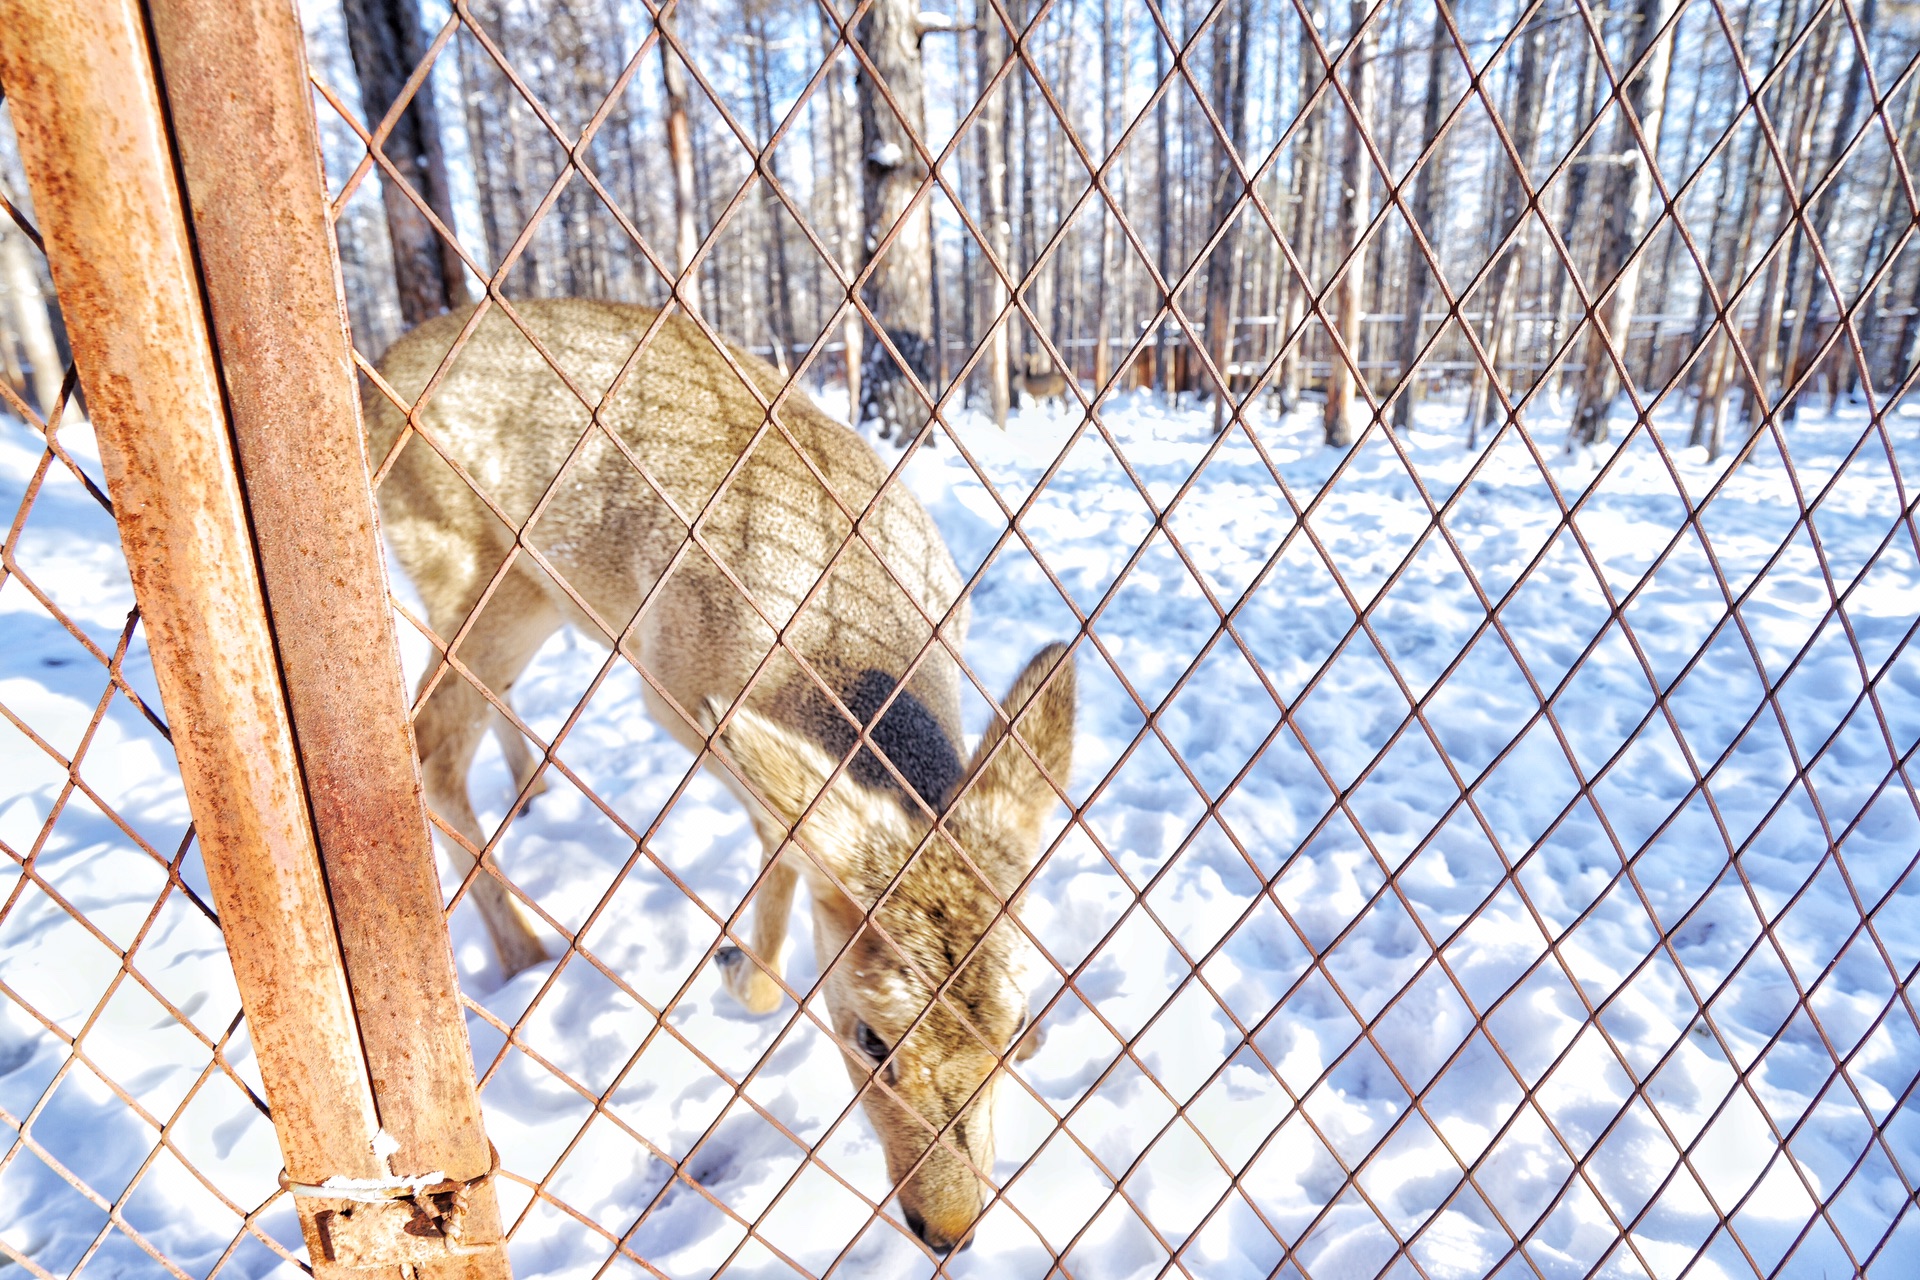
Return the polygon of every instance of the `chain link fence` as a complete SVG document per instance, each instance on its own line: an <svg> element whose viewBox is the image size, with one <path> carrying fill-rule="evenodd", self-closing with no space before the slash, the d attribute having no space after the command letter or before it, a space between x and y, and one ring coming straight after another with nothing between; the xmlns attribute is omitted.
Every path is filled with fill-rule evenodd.
<svg viewBox="0 0 1920 1280"><path fill-rule="evenodd" d="M667 13L615 6L588 63L554 56L580 13L455 2L424 33L388 110L367 112L341 14L306 12L336 229L369 402L397 405L408 427L372 461L379 490L410 449L440 456L512 535L452 632L399 574L393 590L417 718L441 684L463 681L491 703L493 737L472 770L479 836L444 812L447 907L514 1269L531 1275L1898 1276L1916 1232L1920 812L1909 765L1920 736L1920 535L1912 516L1911 318L1899 314L1920 207L1909 170L1916 28L1851 5L1642 5L1643 28L1608 10L1144 6L1124 20L1156 72L1085 118L1087 7L985 4L917 36L928 79L910 92L862 40L881 7ZM1038 1052L1004 1067L987 1206L968 1250L930 1256L902 1210L865 1111L819 983L832 954L771 956L785 1000L756 1018L724 992L716 957L752 945L759 839L717 774L639 711L662 690L539 525L580 465L570 454L529 511L503 506L499 476L445 444L434 403L477 328L469 324L417 399L383 377L377 356L408 321L409 219L441 258L441 286L538 339L541 293L610 293L683 313L715 342L765 418L754 439L793 439L781 409L809 396L852 422L870 416L856 381L900 380L917 412L886 421L879 494L911 494L936 521L966 584L974 633L936 616L919 659L952 658L971 740L1037 645L1069 641L1081 688L1076 757L1022 900ZM3 610L12 643L0 697L17 782L1 815L0 1252L31 1273L261 1274L305 1265L266 1117L70 369L53 404L10 390ZM904 212L865 230L837 194L812 122L860 106L889 112L921 165ZM532 564L583 617L495 688L463 656L479 617ZM995 93L1024 102L1019 147L1064 195L1002 237L973 151L995 125ZM617 155L666 142L677 64L704 191L689 221ZM1719 124L1699 89L1676 163L1645 92L1683 59L1714 58L1739 96ZM506 973L469 903L487 878L505 887L551 956ZM1135 161L1179 118L1204 195L1177 212ZM448 154L434 180L388 148L420 93L438 93ZM939 307L927 351L906 342L889 274L924 250ZM1453 78L1419 131L1370 97L1429 56ZM996 342L1067 375L995 423ZM1850 59L1862 69L1840 124L1820 136L1783 90L1828 75L1812 103L1844 100ZM1888 174L1853 225L1825 213L1850 164ZM620 393L555 362L593 441ZM1691 273L1690 310L1649 315L1629 282ZM1576 181L1619 196L1618 219L1559 222ZM1241 101L1271 91L1265 125L1240 123L1217 71L1240 57ZM1540 36L1553 25L1586 33L1587 81ZM667 320L643 319L615 362L639 370ZM1463 250L1447 206L1485 208L1484 237ZM1152 304L1122 325L1106 286ZM33 220L10 185L5 213L31 243ZM1516 112L1529 74L1549 124ZM1479 136L1506 169L1462 160ZM665 491L636 458L635 498Z"/></svg>

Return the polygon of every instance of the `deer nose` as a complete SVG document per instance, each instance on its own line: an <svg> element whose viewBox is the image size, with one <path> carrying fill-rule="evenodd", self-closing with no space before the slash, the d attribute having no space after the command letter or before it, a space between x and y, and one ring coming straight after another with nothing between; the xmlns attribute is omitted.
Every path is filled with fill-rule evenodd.
<svg viewBox="0 0 1920 1280"><path fill-rule="evenodd" d="M956 1250L956 1244L937 1231L930 1229L920 1215L912 1210L903 1208L904 1217L908 1226L936 1257L944 1258ZM957 1246L963 1252L971 1243L970 1235L967 1240Z"/></svg>

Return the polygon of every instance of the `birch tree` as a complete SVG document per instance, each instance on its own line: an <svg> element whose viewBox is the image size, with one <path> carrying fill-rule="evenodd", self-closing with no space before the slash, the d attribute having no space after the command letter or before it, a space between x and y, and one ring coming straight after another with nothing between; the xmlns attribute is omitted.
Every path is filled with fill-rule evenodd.
<svg viewBox="0 0 1920 1280"><path fill-rule="evenodd" d="M1607 414L1621 387L1609 343L1618 342L1623 361L1637 299L1642 257L1633 254L1648 226L1653 186L1651 160L1634 134L1636 122L1647 147L1657 146L1665 103L1665 89L1672 42L1668 25L1677 0L1635 0L1630 53L1623 67L1632 76L1621 101L1613 134L1606 199L1601 203L1613 216L1602 232L1599 257L1593 277L1604 289L1611 280L1611 292L1598 304L1590 326L1570 438L1592 445L1607 439Z"/></svg>
<svg viewBox="0 0 1920 1280"><path fill-rule="evenodd" d="M977 56L977 79L986 95L976 128L979 198L990 263L984 265L985 305L988 321L985 356L981 367L987 390L989 409L996 424L1005 429L1010 406L1010 374L1007 324L998 318L1008 305L1009 293L1001 272L1013 269L1007 204L1006 93L1004 86L987 90L1006 57L1005 31L991 0L976 0Z"/></svg>
<svg viewBox="0 0 1920 1280"><path fill-rule="evenodd" d="M1328 446L1349 446L1356 437L1353 361L1359 360L1365 272L1365 245L1362 238L1369 206L1372 163L1362 140L1371 109L1374 39L1367 25L1365 0L1351 0L1348 66L1352 107L1345 125L1345 139L1341 171L1339 246L1350 255L1336 287L1334 320L1339 341L1346 351L1331 350L1324 411L1324 438Z"/></svg>

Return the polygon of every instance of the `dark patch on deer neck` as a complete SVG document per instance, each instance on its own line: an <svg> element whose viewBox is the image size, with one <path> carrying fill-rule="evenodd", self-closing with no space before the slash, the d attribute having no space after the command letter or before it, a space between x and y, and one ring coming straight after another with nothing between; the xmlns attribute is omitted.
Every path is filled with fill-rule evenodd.
<svg viewBox="0 0 1920 1280"><path fill-rule="evenodd" d="M903 690L887 705L899 682L891 674L875 669L862 670L841 693L843 703L868 728L870 740L930 810L938 811L961 777L962 761L935 714L911 690ZM862 746L847 771L861 785L898 794L914 809L894 774L869 747ZM837 757L844 757L859 739L855 728L838 714L828 714L819 724L822 745Z"/></svg>

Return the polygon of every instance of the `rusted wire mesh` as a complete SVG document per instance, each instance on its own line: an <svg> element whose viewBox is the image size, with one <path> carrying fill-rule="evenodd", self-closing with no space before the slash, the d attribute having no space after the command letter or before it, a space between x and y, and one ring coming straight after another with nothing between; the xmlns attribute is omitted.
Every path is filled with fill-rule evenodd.
<svg viewBox="0 0 1920 1280"><path fill-rule="evenodd" d="M0 1163L0 1257L35 1276L87 1274L258 1275L295 1264L300 1229L277 1184L278 1151L197 850L97 454L69 364L49 405L0 382L0 487L11 510L1 562L0 748L8 776L0 819ZM1 216L44 293L51 298L38 234L10 164ZM0 114L0 156L13 154L12 125Z"/></svg>
<svg viewBox="0 0 1920 1280"><path fill-rule="evenodd" d="M1390 21L1383 5L1353 29L1295 12L1316 64L1311 90L1259 152L1237 150L1194 66L1226 9L1147 9L1167 70L1102 147L1084 138L1037 49L1071 8L990 6L1011 50L992 83L1029 82L1045 131L1086 173L1057 228L1021 263L996 260L975 192L951 176L984 113L972 100L924 148L924 190L1059 368L1087 367L1034 297L1079 219L1105 221L1165 305L1118 346L1109 388L1068 383L1065 414L1019 420L1040 443L1008 447L970 421L963 390L985 351L970 332L886 484L963 494L939 509L994 654L948 640L978 724L1012 672L997 644L1072 637L1083 684L1083 751L1021 916L1043 959L1033 1013L1049 1047L1012 1071L981 1244L936 1264L947 1275L1702 1275L1901 1274L1913 1238L1920 1023L1912 1002L1920 809L1908 765L1920 737L1911 654L1919 551L1898 408L1917 374L1864 385L1861 412L1786 426L1783 407L1836 363L1868 363L1868 328L1920 217L1894 108L1917 63L1874 61L1851 0L1824 4L1737 74L1789 210L1728 276L1690 220L1734 125L1686 172L1653 166L1655 214L1628 261L1672 249L1703 277L1708 323L1651 352L1605 334L1632 416L1603 450L1566 462L1555 381L1580 369L1615 280L1589 278L1546 209L1622 109L1610 101L1645 68L1602 61L1602 110L1544 164L1522 155L1490 82L1537 18L1603 28L1608 16L1580 0L1479 31L1444 15L1456 77L1443 128L1491 130L1522 173L1522 216L1466 278L1445 266L1409 201L1436 144L1398 161L1362 126L1374 189L1360 245L1409 227L1438 312L1407 375L1385 378L1334 302L1353 249L1304 254L1261 182L1316 121L1347 127L1365 38ZM744 937L758 843L698 763L639 721L646 670L571 641L547 651L514 690L480 689L538 760L539 799L489 757L474 784L497 792L484 867L448 884L475 1049L519 1274L893 1275L926 1263L900 1220L804 958L786 969L790 1005L762 1022L723 1012L709 960ZM29 453L0 598L71 662L5 676L0 711L50 778L0 814L9 893L0 909L2 1205L45 1204L0 1232L0 1250L36 1274L72 1274L121 1248L177 1274L269 1270L299 1238L272 1187L272 1142L174 783L119 762L107 788L89 763L136 741L170 769L136 623L62 608L63 585L117 567L60 562L66 547L111 545L110 513L70 402L47 412L5 392ZM680 272L596 163L596 145L660 53L644 22L608 92L571 114L463 0L384 119L364 119L351 86L315 74L340 222L380 183L405 193L515 324L519 262L566 199L592 202L618 226L630 271L665 289ZM457 56L500 76L561 158L532 218L489 258L461 240L382 149L412 93ZM685 45L692 88L749 174L708 219L700 255L714 256L769 191L873 342L888 342L862 291L872 272L772 173L831 65L872 67L853 10L823 9L827 43L781 118L756 125ZM1180 99L1204 118L1232 199L1189 262L1164 262L1117 183L1119 157L1146 142L1154 106ZM1275 246L1306 304L1254 357L1210 341L1200 286L1231 225ZM1826 175L1798 171L1763 95L1849 41L1868 63L1866 109ZM1799 224L1817 264L1822 328L1792 387L1770 388L1743 312ZM1857 281L1834 271L1811 214L1838 169L1875 149L1897 175L1888 240ZM1530 237L1564 281L1574 325L1539 324L1527 360L1497 360L1481 308L1502 250ZM1732 466L1684 455L1671 423L1691 372L1722 344L1763 405ZM1343 453L1311 448L1265 398L1290 361L1350 371L1368 425ZM462 909L476 875L499 875L564 949L554 962L504 984ZM1417 377L1459 368L1489 383L1493 424L1473 448L1387 423ZM1108 399L1169 334L1229 411L1163 415L1150 403ZM395 601L428 684L472 677L402 583ZM836 315L802 338L780 403L829 379L841 327ZM160 1183L218 1229L186 1233L142 1196ZM1736 38L1741 15L1700 0L1670 12ZM1665 513L1658 540L1622 536L1643 507ZM537 564L532 523L495 509ZM1090 567L1088 531L1123 552ZM91 1225L36 1238L34 1222Z"/></svg>
<svg viewBox="0 0 1920 1280"><path fill-rule="evenodd" d="M1521 162L1523 216L1467 280L1443 270L1407 200L1428 149L1396 166L1362 128L1376 190L1362 244L1405 222L1433 275L1433 326L1416 361L1490 375L1494 428L1457 466L1383 423L1414 379L1379 380L1332 308L1347 255L1317 274L1258 185L1300 131L1353 118L1357 54L1388 9L1335 36L1300 9L1318 83L1267 151L1238 154L1192 66L1226 6L1188 15L1148 9L1169 70L1102 153L1080 135L1034 50L1061 12L991 6L1012 48L992 83L1025 78L1084 172L1079 194L1026 271L993 256L975 195L951 176L984 108L965 101L944 137L920 139L936 200L1058 367L1084 369L1030 293L1078 215L1107 219L1167 303L1110 367L1124 372L1171 331L1220 389L1197 283L1234 222L1275 242L1309 299L1296 324L1233 381L1226 430L1167 445L1112 426L1124 407L1070 381L1068 424L1023 468L964 427L963 386L985 349L968 345L946 385L920 385L929 420L887 482L924 463L971 490L989 528L958 554L984 619L1004 574L1024 574L1075 651L1111 738L1069 788L1072 812L1043 855L1025 917L1046 962L1035 1017L1075 1028L1075 1045L1014 1070L1018 1137L990 1175L1009 1252L940 1262L1026 1274L1546 1275L1900 1273L1916 1183L1909 1111L1916 1074L1911 890L1916 729L1902 681L1914 613L1890 594L1917 549L1893 407L1913 381L1876 393L1818 463L1778 414L1815 377L1816 359L1758 417L1739 466L1700 470L1659 427L1693 365L1726 340L1746 386L1767 386L1739 309L1800 223L1822 271L1820 356L1862 361L1860 324L1914 228L1914 195L1889 105L1915 61L1869 68L1869 108L1834 169L1876 141L1899 176L1898 217L1871 278L1848 284L1830 270L1808 213L1833 177L1795 172L1761 95L1805 69L1813 40L1866 43L1854 5L1839 0L1780 38L1776 58L1737 71L1793 210L1735 278L1716 277L1686 211L1735 126L1688 173L1655 167L1655 216L1629 262L1672 240L1706 278L1708 324L1653 368L1613 332L1599 349L1624 381L1633 422L1572 479L1542 429L1555 376L1574 373L1614 281L1587 278L1544 211L1645 65L1602 64L1602 108L1561 155ZM522 718L499 689L482 691L538 752L548 797L619 854L572 884L541 862L567 843L515 794L486 849L526 906L566 943L555 965L469 1002L520 1268L602 1274L864 1274L907 1236L860 1146L856 1100L816 1114L782 1091L787 1073L836 1069L832 1030L800 976L787 1013L729 1045L693 1029L714 992L707 962L721 945L744 945L743 896L705 893L685 845L715 838L674 817L704 785L685 757L642 786L609 770L590 740L653 677L572 649L545 668L549 714ZM456 3L414 78L458 50L503 79L563 157L530 222L492 262L461 248L491 307L515 318L517 260L563 197L605 204L637 273L678 274L595 164L597 139L657 53L654 29L629 46L611 92L566 122L484 18ZM1201 253L1167 271L1116 189L1117 157L1144 138L1155 104L1187 95L1206 119L1234 200ZM709 221L703 256L770 190L875 342L889 341L862 294L870 276L771 174L784 142L837 59L871 72L854 10L823 10L830 44L782 120L752 123L685 49L692 81L752 170ZM1544 235L1575 312L1529 367L1493 366L1476 299L1503 248ZM1358 445L1335 457L1293 450L1260 397L1290 355L1350 369L1370 420ZM1111 528L1134 547L1103 574L1061 563L1060 517L1091 514L1053 491L1076 448L1098 455L1129 510ZM1488 127L1519 158L1485 74L1511 57L1539 6L1481 39L1445 23L1461 76L1443 128ZM362 147L335 189L340 212L374 180L398 185L451 243L461 243L380 151L406 102L369 121L322 75L317 94ZM1658 546L1609 546L1609 520L1630 489L1663 484L1671 522ZM1144 664L1130 615L1160 591L1179 595L1192 631ZM663 970L613 923L635 911L691 932L683 964ZM1175 891L1194 862L1231 885L1236 917L1197 924ZM1476 503L1518 491L1519 553L1499 567ZM828 377L837 321L805 336L785 397ZM1275 830L1242 800L1278 787L1313 793L1298 825ZM1478 621L1422 629L1411 583L1451 593ZM1211 681L1231 686L1243 724L1203 726L1184 712ZM1786 635L1770 612L1792 563L1820 587ZM1300 619L1345 618L1311 645L1275 644L1277 592ZM1097 924L1064 937L1048 895L1103 893ZM1749 502L1776 509L1765 545L1749 546L1721 518ZM1377 536L1351 537L1341 513L1370 493L1394 506ZM1140 839L1141 807L1115 799L1151 772L1165 835ZM1205 523L1220 501L1244 503L1234 565ZM1799 705L1814 668L1849 672L1816 718ZM1735 42L1736 17L1711 0L1670 10L1671 24L1703 17ZM1369 782L1416 756L1421 787L1383 798ZM396 604L438 658L459 649L403 597ZM1679 584L1706 601L1676 634L1661 602ZM1522 825L1502 793L1549 793L1546 822ZM1704 731L1701 700L1741 699L1729 733ZM1592 968L1605 931L1626 931L1632 963ZM1497 664L1508 701L1458 694ZM1552 17L1600 32L1607 17L1582 1ZM1566 611L1553 646L1529 632L1540 609ZM976 672L954 648L975 693L993 697L1006 671ZM1224 1048L1184 1041L1196 1018L1221 1029ZM1858 537L1829 529L1843 506L1872 526ZM513 553L551 568L530 536L534 512ZM1778 1006L1759 1023L1729 1012L1758 998ZM778 1166L747 1190L741 1158ZM732 855L749 866L754 842L735 828ZM1361 716L1363 695L1400 710Z"/></svg>

